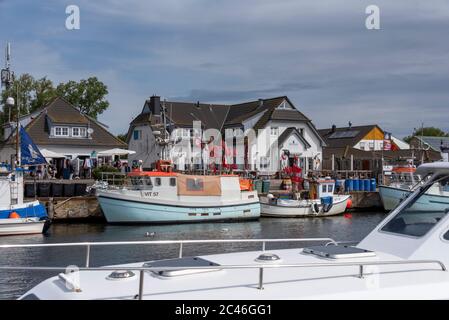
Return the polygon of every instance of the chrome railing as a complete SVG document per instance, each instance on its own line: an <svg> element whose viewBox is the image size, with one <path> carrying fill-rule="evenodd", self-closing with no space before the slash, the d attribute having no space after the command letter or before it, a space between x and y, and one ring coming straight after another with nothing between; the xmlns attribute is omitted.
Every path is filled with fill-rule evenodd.
<svg viewBox="0 0 449 320"><path fill-rule="evenodd" d="M327 242L327 244L339 245L336 241L331 238L287 238L285 239L219 239L197 240L167 240L145 241L123 241L101 242L85 242L63 243L30 244L6 244L0 245L0 249L15 248L34 248L57 247L86 247L86 253L85 266L89 268L90 261L91 247L108 246L139 245L160 245L179 244L179 250L178 257L183 258L183 246L186 244L199 244L222 243L262 243L262 251L265 251L266 247L266 243L295 242Z"/></svg>
<svg viewBox="0 0 449 320"><path fill-rule="evenodd" d="M138 293L133 298L141 300L144 294L144 271L151 271L156 272L163 271L188 270L215 269L223 270L232 269L259 269L259 277L257 289L264 290L263 274L264 276L264 269L283 268L303 268L330 267L359 266L358 276L361 280L364 276L364 266L389 265L405 265L428 264L438 264L442 271L447 271L446 267L441 261L435 260L407 260L405 261L376 261L354 262L337 262L294 264L278 264L274 263L268 264L236 265L218 265L213 267L209 266L169 267L137 267L127 266L123 269L134 271L139 271L139 282ZM25 270L30 271L66 271L66 268L60 267L6 267L0 266L0 271L21 271ZM118 267L79 267L76 271L116 271ZM70 279L60 274L60 278L66 280L66 285L69 284L72 286L74 292L82 292L81 288L72 283L67 283Z"/></svg>
<svg viewBox="0 0 449 320"><path fill-rule="evenodd" d="M229 243L262 243L262 251L266 251L266 243L297 242L326 242L326 245L336 245L350 242L338 242L330 238L293 238L291 239L221 239L199 240L168 240L146 241L129 241L95 242L61 243L35 244L6 244L0 245L0 249L25 248L71 247L86 247L86 254L85 267L77 267L76 269L80 271L116 271L118 267L89 267L90 262L91 247L110 246L139 245L158 245L179 244L178 258L183 258L183 246L188 244ZM364 266L389 265L405 265L428 264L436 264L440 267L442 271L447 271L446 267L440 260L396 260L394 261L369 261L347 262L329 262L315 263L293 264L279 264L275 262L263 264L261 263L246 265L228 265L185 267L136 267L126 266L125 269L135 271L139 271L139 284L138 293L134 297L142 300L144 285L144 271L170 271L190 269L217 269L221 270L234 269L259 269L258 289L262 290L264 287L264 269L279 268L305 268L354 266L358 267L358 277L363 278L365 273ZM67 267L33 267L11 266L0 266L0 271L66 271ZM73 291L78 292L82 289L74 286ZM68 281L67 276L63 280Z"/></svg>

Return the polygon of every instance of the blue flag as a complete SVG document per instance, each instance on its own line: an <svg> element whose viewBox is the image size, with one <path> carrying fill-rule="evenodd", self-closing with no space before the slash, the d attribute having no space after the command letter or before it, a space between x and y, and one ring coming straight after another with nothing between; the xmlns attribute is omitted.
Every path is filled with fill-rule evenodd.
<svg viewBox="0 0 449 320"><path fill-rule="evenodd" d="M23 127L21 125L20 129L21 149L21 165L36 165L47 164L46 159L42 155L38 147L34 143Z"/></svg>

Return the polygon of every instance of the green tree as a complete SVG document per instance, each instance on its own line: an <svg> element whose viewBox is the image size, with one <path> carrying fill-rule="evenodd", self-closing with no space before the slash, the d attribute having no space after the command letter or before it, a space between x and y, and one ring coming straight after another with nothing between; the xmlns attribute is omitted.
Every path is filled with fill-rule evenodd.
<svg viewBox="0 0 449 320"><path fill-rule="evenodd" d="M8 120L10 112L11 114L11 120L14 120L17 113L17 104L20 103L20 113L21 115L29 113L31 109L32 102L35 96L34 91L35 79L29 74L22 74L20 77L16 78L11 87L2 91L1 98L1 104L3 108L4 112L2 115L2 123ZM14 97L16 105L10 110L6 106L6 99L9 97Z"/></svg>
<svg viewBox="0 0 449 320"><path fill-rule="evenodd" d="M426 127L422 128L415 128L411 136L408 136L403 139L405 142L410 143L411 139L415 136L430 136L445 137L449 137L449 133L447 133L440 129L435 127Z"/></svg>
<svg viewBox="0 0 449 320"><path fill-rule="evenodd" d="M33 85L34 93L34 98L31 102L30 112L32 112L42 107L43 107L56 97L57 95L56 91L53 85L52 81L44 77L34 82L34 87Z"/></svg>
<svg viewBox="0 0 449 320"><path fill-rule="evenodd" d="M108 93L107 86L102 82L97 79L97 77L90 77L86 80L84 79L79 82L71 81L59 84L56 90L57 94L80 109L84 113L94 118L95 118L109 107L109 103L105 98Z"/></svg>
<svg viewBox="0 0 449 320"><path fill-rule="evenodd" d="M122 141L126 143L127 134L125 133L126 134L121 134L117 135L117 138Z"/></svg>

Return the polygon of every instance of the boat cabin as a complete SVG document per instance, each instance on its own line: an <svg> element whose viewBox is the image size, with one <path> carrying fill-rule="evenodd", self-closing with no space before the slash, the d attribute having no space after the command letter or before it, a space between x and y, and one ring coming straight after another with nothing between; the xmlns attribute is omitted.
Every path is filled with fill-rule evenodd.
<svg viewBox="0 0 449 320"><path fill-rule="evenodd" d="M449 255L447 254L449 247L449 196L437 195L427 192L436 185L447 187L449 183L449 164L442 162L422 164L415 172L423 177L430 176L429 180L422 186L416 189L392 211L390 215L386 218L363 240L359 243L358 247L370 250L380 251L392 254L403 259L438 259L449 265Z"/></svg>
<svg viewBox="0 0 449 320"><path fill-rule="evenodd" d="M328 178L324 178L310 183L310 198L313 199L318 199L322 198L333 197L335 189L335 180Z"/></svg>

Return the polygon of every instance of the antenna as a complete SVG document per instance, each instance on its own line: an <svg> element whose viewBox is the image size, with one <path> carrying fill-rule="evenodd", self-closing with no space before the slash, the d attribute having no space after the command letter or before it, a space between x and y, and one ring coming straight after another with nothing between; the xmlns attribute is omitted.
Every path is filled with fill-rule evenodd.
<svg viewBox="0 0 449 320"><path fill-rule="evenodd" d="M5 54L6 60L6 64L5 66L8 70L10 66L11 47L9 42L8 41L6 48L6 56Z"/></svg>

